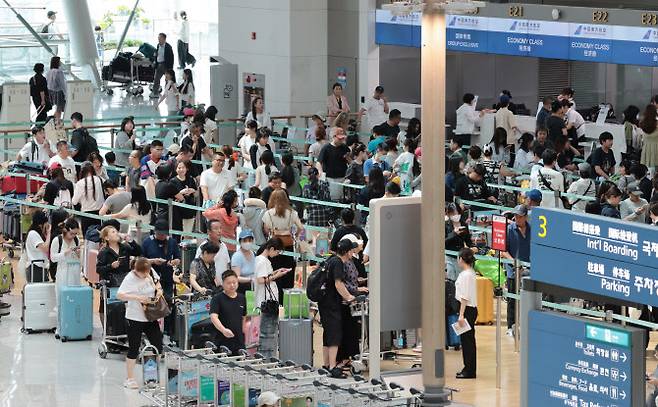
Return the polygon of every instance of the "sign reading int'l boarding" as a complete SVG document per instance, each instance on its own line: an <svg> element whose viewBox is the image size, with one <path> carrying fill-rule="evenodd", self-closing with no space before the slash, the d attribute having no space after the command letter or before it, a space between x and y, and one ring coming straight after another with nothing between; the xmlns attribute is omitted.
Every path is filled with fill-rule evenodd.
<svg viewBox="0 0 658 407"><path fill-rule="evenodd" d="M556 209L533 208L532 219L531 276L533 280L643 304L658 306L658 228L646 225L597 216Z"/></svg>
<svg viewBox="0 0 658 407"><path fill-rule="evenodd" d="M498 215L494 215L492 221L492 249L497 250L503 251L507 250L506 245L507 219L506 217Z"/></svg>

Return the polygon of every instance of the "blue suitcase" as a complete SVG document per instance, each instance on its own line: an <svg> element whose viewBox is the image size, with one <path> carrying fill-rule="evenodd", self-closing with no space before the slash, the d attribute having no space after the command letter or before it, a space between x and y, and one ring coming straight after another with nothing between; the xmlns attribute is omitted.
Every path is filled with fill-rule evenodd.
<svg viewBox="0 0 658 407"><path fill-rule="evenodd" d="M459 318L459 314L452 314L447 316L447 328L446 326L447 336L446 349L450 348L454 348L455 350L459 350L461 345L460 336L456 334L453 328L452 329L452 324L456 323Z"/></svg>
<svg viewBox="0 0 658 407"><path fill-rule="evenodd" d="M69 340L91 340L93 327L92 309L93 297L92 289L88 286L68 286L60 288L58 313L59 321L59 336L61 341L65 342Z"/></svg>

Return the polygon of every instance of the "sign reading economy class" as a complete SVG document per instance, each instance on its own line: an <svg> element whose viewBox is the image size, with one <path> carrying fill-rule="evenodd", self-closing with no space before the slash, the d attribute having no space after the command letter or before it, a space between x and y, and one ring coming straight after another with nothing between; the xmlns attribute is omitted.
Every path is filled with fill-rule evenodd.
<svg viewBox="0 0 658 407"><path fill-rule="evenodd" d="M643 304L658 306L658 228L599 216L578 213L557 209L533 208L533 233L531 239L531 275L533 280Z"/></svg>
<svg viewBox="0 0 658 407"><path fill-rule="evenodd" d="M528 375L528 397L536 406L567 406L580 407L584 406L617 407L643 405L645 361L643 332L639 329L623 327L547 311L530 311L528 318L528 363L530 367Z"/></svg>
<svg viewBox="0 0 658 407"><path fill-rule="evenodd" d="M484 17L465 15L446 15L446 46L448 50L466 52L498 54L596 62L652 66L658 66L658 29L646 27L633 27L505 18ZM376 10L376 40L377 44L416 47L421 46L421 13L413 13L407 16L396 16L387 10Z"/></svg>

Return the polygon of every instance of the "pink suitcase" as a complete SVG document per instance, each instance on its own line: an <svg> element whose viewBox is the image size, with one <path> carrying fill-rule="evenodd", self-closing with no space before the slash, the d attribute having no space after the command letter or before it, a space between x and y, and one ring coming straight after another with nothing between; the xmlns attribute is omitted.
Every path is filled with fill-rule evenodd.
<svg viewBox="0 0 658 407"><path fill-rule="evenodd" d="M84 271L85 279L89 282L93 284L98 283L100 279L96 269L97 261L98 250L99 244L92 242L85 242L84 261Z"/></svg>

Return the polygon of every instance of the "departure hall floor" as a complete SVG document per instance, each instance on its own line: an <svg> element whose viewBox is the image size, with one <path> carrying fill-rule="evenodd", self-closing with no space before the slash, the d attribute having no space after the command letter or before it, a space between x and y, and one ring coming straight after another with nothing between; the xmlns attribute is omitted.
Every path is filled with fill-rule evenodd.
<svg viewBox="0 0 658 407"><path fill-rule="evenodd" d="M14 291L1 299L12 304L11 315L0 318L0 407L39 407L43 406L84 407L89 406L110 407L125 406L129 407L146 406L150 403L135 390L124 389L122 385L125 377L125 364L122 355L108 355L107 360L99 357L97 351L101 336L101 327L97 312L95 315L93 341L59 342L53 334L43 333L26 335L21 333L20 309L21 303L20 291L16 288L24 284L18 279ZM495 337L495 326L477 326L478 364L478 377L474 380L456 380L454 374L462 368L461 352L449 350L446 355L446 368L447 386L459 390L455 395L455 401L479 407L519 407L519 354L514 352L514 339L505 335L503 323L502 352L502 371L501 390L496 390ZM315 325L315 366L321 366L321 326ZM411 362L398 362L384 361L381 366L384 371L411 368ZM650 356L647 360L647 371L653 371L658 361ZM94 309L98 309L98 295L96 291ZM650 348L654 347L658 336L654 336ZM141 381L141 371L137 376Z"/></svg>

